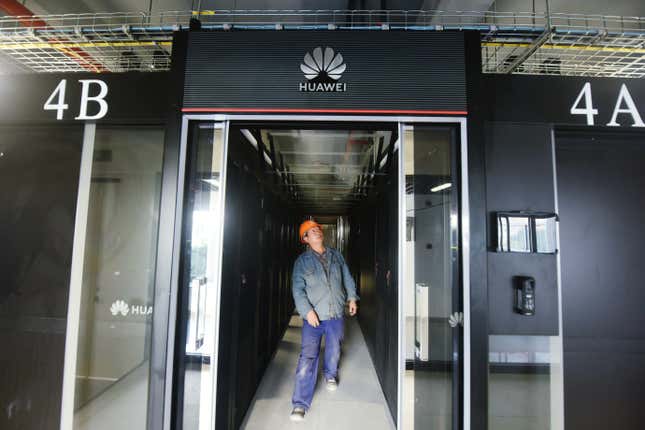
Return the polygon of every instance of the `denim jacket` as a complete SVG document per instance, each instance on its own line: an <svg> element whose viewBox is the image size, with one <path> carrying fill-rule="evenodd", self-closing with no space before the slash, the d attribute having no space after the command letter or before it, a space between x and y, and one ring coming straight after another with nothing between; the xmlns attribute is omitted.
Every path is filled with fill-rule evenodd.
<svg viewBox="0 0 645 430"><path fill-rule="evenodd" d="M314 309L321 321L343 316L345 303L349 300L359 300L356 291L355 283L341 253L335 249L326 247L329 266L329 280L322 265L314 250L309 249L299 256L294 265L292 279L292 291L297 311L304 319L310 310Z"/></svg>

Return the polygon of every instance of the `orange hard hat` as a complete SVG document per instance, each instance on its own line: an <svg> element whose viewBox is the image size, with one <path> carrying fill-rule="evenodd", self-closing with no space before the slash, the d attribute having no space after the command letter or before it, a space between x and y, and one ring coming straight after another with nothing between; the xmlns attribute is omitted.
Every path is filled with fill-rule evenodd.
<svg viewBox="0 0 645 430"><path fill-rule="evenodd" d="M303 239L304 236L307 231L314 227L318 227L322 229L322 227L316 222L312 220L307 220L302 223L301 224L299 228L299 235L301 243L305 243Z"/></svg>

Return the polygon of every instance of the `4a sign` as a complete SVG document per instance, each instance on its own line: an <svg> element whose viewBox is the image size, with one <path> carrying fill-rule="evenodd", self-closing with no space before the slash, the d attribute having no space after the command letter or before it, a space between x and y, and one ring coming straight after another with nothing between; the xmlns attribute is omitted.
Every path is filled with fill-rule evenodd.
<svg viewBox="0 0 645 430"><path fill-rule="evenodd" d="M645 125L639 112L639 110L626 85L622 84L616 99L613 109L610 121L605 124L597 124L615 127L629 125L633 127L645 127ZM585 115L587 125L595 126L595 116L599 114L599 110L593 104L591 83L586 82L570 109L570 114L575 115Z"/></svg>
<svg viewBox="0 0 645 430"><path fill-rule="evenodd" d="M95 120L103 118L108 112L108 104L105 99L108 94L108 86L104 81L96 79L82 79L77 82L81 85L81 95L78 115L73 119L78 120ZM56 120L63 120L65 111L70 107L66 102L67 79L62 79L45 102L43 106L43 110L49 110L56 111ZM98 112L91 114L88 113L90 104L98 108Z"/></svg>

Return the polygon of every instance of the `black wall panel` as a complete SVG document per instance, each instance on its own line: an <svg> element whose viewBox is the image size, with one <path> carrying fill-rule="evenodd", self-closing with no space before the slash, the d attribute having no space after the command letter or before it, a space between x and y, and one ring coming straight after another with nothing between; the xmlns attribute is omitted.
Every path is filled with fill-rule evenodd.
<svg viewBox="0 0 645 430"><path fill-rule="evenodd" d="M75 215L81 153L82 127L33 127L27 128L0 127L0 395L0 428L5 430L40 429L58 429L60 420L67 311Z"/></svg>
<svg viewBox="0 0 645 430"><path fill-rule="evenodd" d="M488 123L486 139L486 168L487 208L489 212L489 228L492 228L494 212L516 210L554 212L555 208L551 135L551 127L544 125L501 123ZM558 335L557 259L556 255L488 252L489 334L523 335ZM519 275L535 277L536 281L536 310L534 316L523 316L513 311L514 290L512 278ZM492 241L492 231L489 229L489 241Z"/></svg>
<svg viewBox="0 0 645 430"><path fill-rule="evenodd" d="M504 123L497 122L488 124L487 131L486 162L487 176L487 202L489 211L523 210L554 211L553 165L551 147L551 127L547 125L536 124Z"/></svg>
<svg viewBox="0 0 645 430"><path fill-rule="evenodd" d="M642 219L645 208L643 193L645 186L645 133L560 133L556 138L556 148L561 247L565 388L565 428L570 429L585 428L591 430L611 428L621 429L640 428L645 420L645 314L641 309L645 299L643 283L645 276L642 253L645 236Z"/></svg>
<svg viewBox="0 0 645 430"><path fill-rule="evenodd" d="M556 133L556 158L560 225L564 355L565 429L641 428L644 417L642 408L645 360L642 313L638 308L643 301L640 285L642 226L639 218L642 211L643 133L632 127L634 117L624 112L617 116L619 127L607 127L623 86L628 90L640 115L644 117L645 85L643 79L627 79L545 76L505 76L488 74L469 82L469 91L475 91L469 102L469 149L485 144L486 168L487 243L492 246L491 214L500 210L527 209L551 211L555 201L552 166L552 130ZM487 254L489 334L557 335L557 300L549 296L555 277L556 264L549 255L497 254L489 250ZM537 276L536 304L538 320L512 314L508 277L514 274ZM571 109L587 83L597 114L593 116L594 126L588 126L586 115L571 113ZM486 392L475 393L479 379L474 378L472 421L484 429L489 409L481 400ZM472 327L473 342L477 342L479 325ZM478 198L471 179L471 203ZM483 136L470 131L485 126ZM474 323L477 303L473 302L471 308ZM577 107L586 107L584 98ZM487 365L482 354L481 366ZM540 285L550 287L540 292ZM624 100L619 107L627 108Z"/></svg>
<svg viewBox="0 0 645 430"><path fill-rule="evenodd" d="M557 335L559 322L558 311L557 272L555 255L539 254L505 253L490 253L489 258L489 328L490 334L537 335ZM513 276L530 276L534 278L536 283L536 310L534 316L523 316L514 312L514 293Z"/></svg>
<svg viewBox="0 0 645 430"><path fill-rule="evenodd" d="M488 306L487 281L487 227L485 165L485 148L483 119L487 115L488 107L484 105L488 100L482 96L487 89L482 81L481 66L481 45L479 33L469 33L465 35L467 64L466 71L468 106L467 142L461 142L462 145L466 144L468 149L468 167L470 254L470 312L471 324L470 328L471 378L471 428L485 430L488 423Z"/></svg>

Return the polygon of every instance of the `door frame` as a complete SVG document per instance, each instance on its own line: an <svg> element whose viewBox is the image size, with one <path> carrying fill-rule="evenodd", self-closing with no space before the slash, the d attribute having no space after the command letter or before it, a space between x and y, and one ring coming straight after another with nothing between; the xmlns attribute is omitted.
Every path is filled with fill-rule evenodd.
<svg viewBox="0 0 645 430"><path fill-rule="evenodd" d="M462 213L462 205L464 200L468 201L468 192L466 180L462 174L466 168L460 149L466 147L460 143L466 136L456 135L451 142L450 157L450 169L455 172L453 182L455 186L452 190L457 193L457 197L451 205L450 226L451 243L451 258L457 257L452 263L450 269L452 280L452 297L453 301L451 315L455 309L463 315L463 331L456 337L451 329L451 344L461 353L453 371L451 396L453 407L451 412L452 422L452 429L470 429L469 403L470 395L466 395L466 382L470 383L470 373L467 380L464 372L471 368L465 365L466 348L469 354L470 340L466 341L466 332L470 327L470 315L466 315L470 308L464 304L470 303L468 283L462 273L468 267L462 263L464 259L461 253L466 251L468 243L463 236L463 229L468 227L467 223L459 220ZM399 288L399 322L405 332L406 317L404 313L403 304L405 289L414 286L416 281L414 272L406 275L404 268L404 262L415 258L415 251L410 252L406 245L406 239L402 239L399 243L399 273L400 284L406 288ZM400 153L399 206L400 211L399 234L401 238L406 238L408 209L406 201L405 152ZM413 122L400 123L401 136L405 136L405 132L413 132L418 127L428 129L429 123ZM400 349L404 362L408 361L406 356L408 343L412 339L405 339L406 332L399 336L403 343ZM457 219L457 226L453 225L452 218L456 211ZM457 235L452 239L453 229L457 229ZM441 125L454 126L454 123L440 123ZM461 285L461 291L455 284ZM452 246L457 246L456 253ZM414 416L407 419L414 421ZM399 393L403 392L402 386Z"/></svg>
<svg viewBox="0 0 645 430"><path fill-rule="evenodd" d="M403 285L403 255L406 219L404 200L405 196L404 158L402 141L404 125L427 124L457 125L459 129L459 146L457 150L460 156L460 206L461 272L463 305L463 357L461 357L462 371L462 430L470 430L470 396L471 388L470 365L470 268L469 260L470 248L470 214L469 210L467 117L395 116L363 115L290 115L182 114L175 216L171 273L170 306L166 355L164 406L164 430L172 430L171 412L173 407L173 380L177 317L177 302L179 286L180 258L183 231L184 195L187 156L188 132L191 121L211 121L215 123L221 123L224 129L223 146L222 184L226 183L226 169L228 149L228 129L231 121L244 121L339 122L348 122L355 123L366 122L397 123L399 136L394 146L399 149L398 165L399 183L399 197L398 286ZM403 289L399 287L398 306L398 363L397 386L397 415L395 420L398 429L402 429L403 383L403 376L405 369L405 325L403 307ZM210 364L213 370L213 389L211 422L215 424L217 375L217 365L218 355L215 353L215 362ZM218 346L221 284L217 279L216 302L215 338L214 349ZM222 188L221 218L221 230L225 223L225 188ZM222 230L218 252L221 267Z"/></svg>
<svg viewBox="0 0 645 430"><path fill-rule="evenodd" d="M178 321L179 284L182 279L183 262L181 256L183 246L186 176L187 172L188 136L191 121L201 121L201 119L188 115L182 117L176 197L171 272L171 285L169 299L169 308L167 332L166 359L164 397L164 429L174 428L173 410L174 406L174 390L178 388L175 384L175 366L176 342L178 336L177 329L178 322L183 323L183 319ZM216 305L215 314L216 328L213 341L214 353L217 349L219 332L222 246L226 188L226 161L228 157L228 137L229 121L212 121L215 123L213 128L222 129L222 155L220 199L220 207L219 232L220 242L215 250L216 260L219 267L220 277L214 280L216 291L215 301ZM217 376L218 356L215 352L211 361L213 393L211 408L211 423L214 428ZM179 388L183 389L183 383Z"/></svg>

